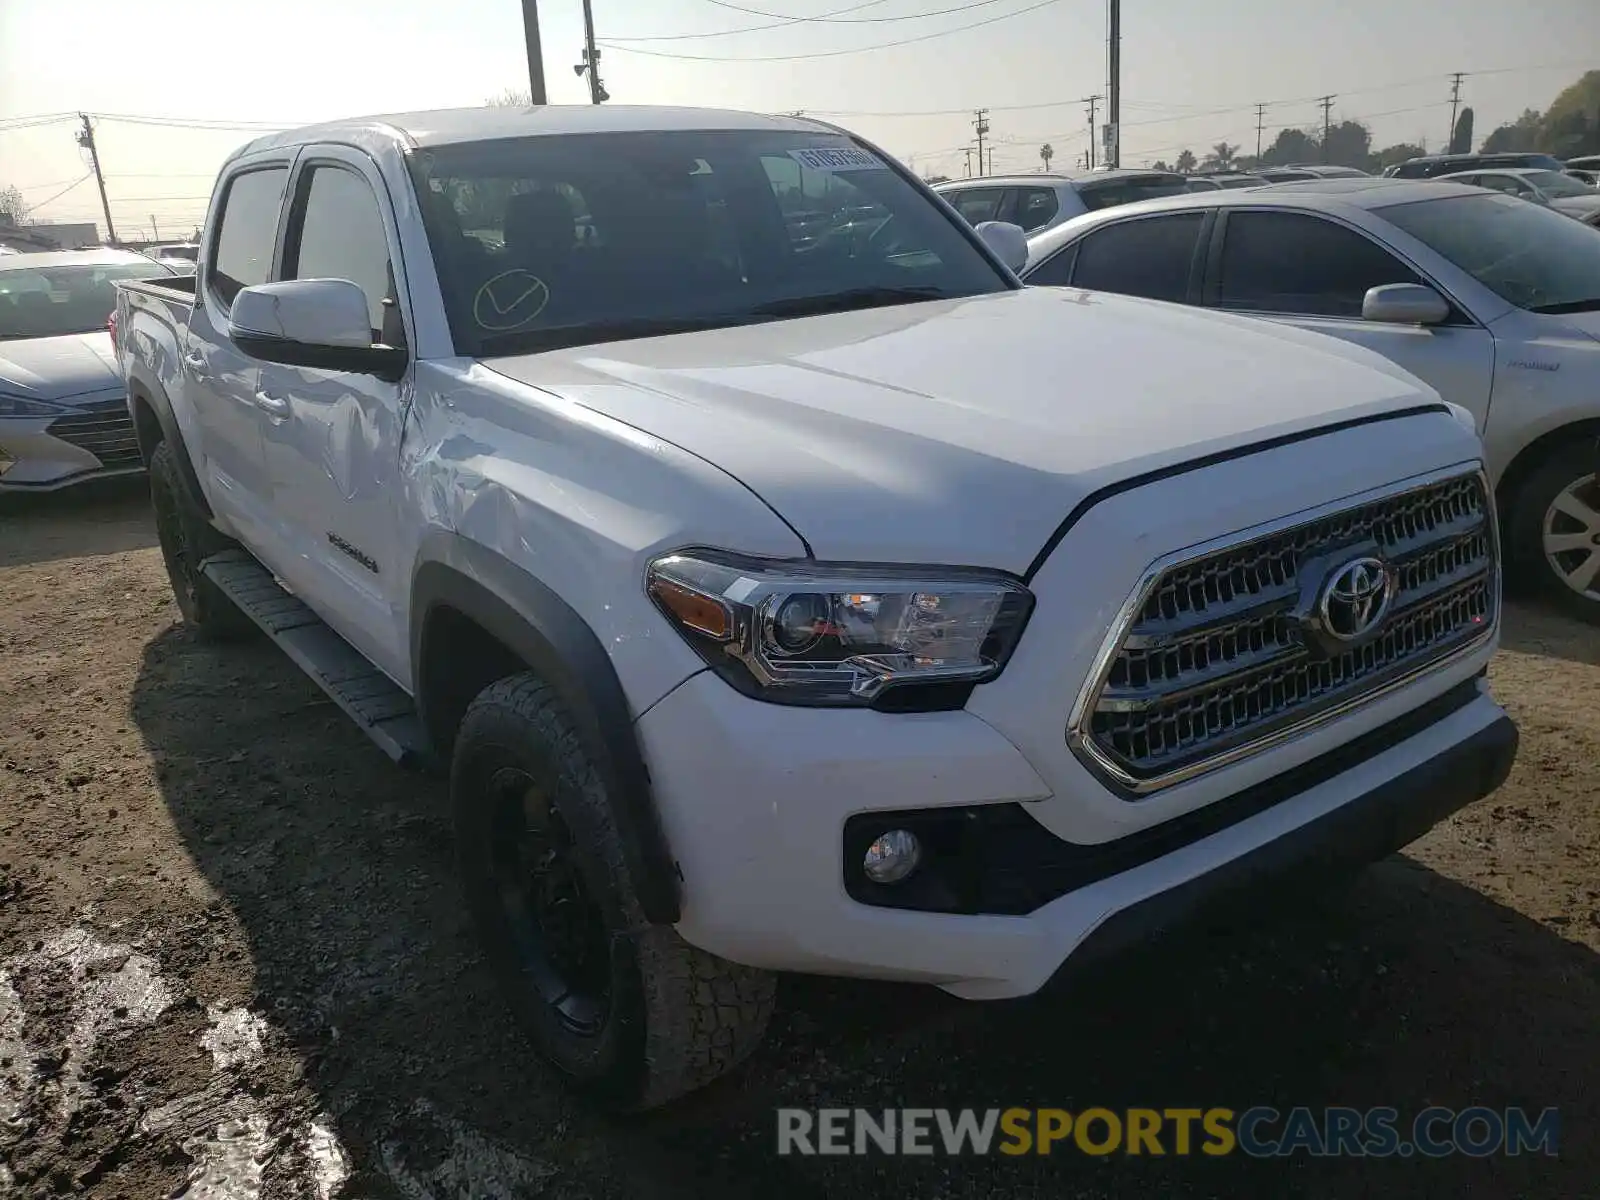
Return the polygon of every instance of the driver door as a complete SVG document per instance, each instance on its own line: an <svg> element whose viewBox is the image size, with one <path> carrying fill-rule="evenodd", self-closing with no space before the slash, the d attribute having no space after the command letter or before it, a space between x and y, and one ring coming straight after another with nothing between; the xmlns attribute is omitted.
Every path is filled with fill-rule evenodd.
<svg viewBox="0 0 1600 1200"><path fill-rule="evenodd" d="M320 613L341 635L399 683L407 683L410 669L405 616L408 571L401 559L397 525L402 429L412 389L411 370L395 383L368 374L271 363L261 364L257 395L269 418L264 436L281 536L271 567L295 589L318 597ZM367 297L373 342L402 347L409 345L398 271L397 235L377 170L367 155L348 147L318 146L303 150L292 183L279 272L281 280L331 278L355 282Z"/></svg>

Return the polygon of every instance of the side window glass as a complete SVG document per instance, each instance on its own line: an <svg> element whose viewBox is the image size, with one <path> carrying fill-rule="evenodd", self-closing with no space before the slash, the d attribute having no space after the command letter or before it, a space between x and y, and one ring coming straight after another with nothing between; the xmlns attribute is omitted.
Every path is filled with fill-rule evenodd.
<svg viewBox="0 0 1600 1200"><path fill-rule="evenodd" d="M979 188L962 191L955 203L957 210L968 223L974 226L982 222L996 220L1005 191L1001 188Z"/></svg>
<svg viewBox="0 0 1600 1200"><path fill-rule="evenodd" d="M1077 252L1076 244L1065 247L1043 262L1027 275L1025 282L1031 286L1065 286L1070 283Z"/></svg>
<svg viewBox="0 0 1600 1200"><path fill-rule="evenodd" d="M207 277L208 287L225 308L231 307L234 298L242 288L265 283L269 277L280 211L288 174L286 166L250 171L237 176L228 183Z"/></svg>
<svg viewBox="0 0 1600 1200"><path fill-rule="evenodd" d="M365 178L351 170L320 164L310 169L309 182L298 189L299 199L286 262L285 277L297 279L344 279L356 283L366 296L374 341L396 346L404 343L384 226L375 195Z"/></svg>
<svg viewBox="0 0 1600 1200"><path fill-rule="evenodd" d="M1287 212L1233 212L1227 219L1216 302L1219 307L1274 313L1359 318L1366 290L1380 285L1421 282L1417 275L1388 252L1361 234L1318 217Z"/></svg>
<svg viewBox="0 0 1600 1200"><path fill-rule="evenodd" d="M1194 212L1119 222L1091 233L1080 243L1071 283L1078 287L1180 303L1185 301L1194 257L1205 213Z"/></svg>
<svg viewBox="0 0 1600 1200"><path fill-rule="evenodd" d="M1016 221L1026 233L1041 228L1057 215L1059 204L1054 188L1020 188L1018 196L1016 214Z"/></svg>

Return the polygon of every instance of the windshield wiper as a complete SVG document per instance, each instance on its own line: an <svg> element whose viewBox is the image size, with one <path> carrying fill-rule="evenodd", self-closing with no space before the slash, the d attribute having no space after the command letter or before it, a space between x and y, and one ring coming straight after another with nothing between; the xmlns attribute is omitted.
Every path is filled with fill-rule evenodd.
<svg viewBox="0 0 1600 1200"><path fill-rule="evenodd" d="M641 317L583 323L487 335L479 340L478 351L480 356L534 353L577 346L716 329L747 323L748 318L740 313L688 317Z"/></svg>
<svg viewBox="0 0 1600 1200"><path fill-rule="evenodd" d="M1545 315L1563 315L1600 310L1600 297L1592 297L1587 299L1540 305L1530 306L1528 311Z"/></svg>
<svg viewBox="0 0 1600 1200"><path fill-rule="evenodd" d="M769 317L785 317L813 315L932 300L957 298L965 293L952 293L934 286L878 286L852 288L830 293L790 297L755 306L749 311L755 315Z"/></svg>

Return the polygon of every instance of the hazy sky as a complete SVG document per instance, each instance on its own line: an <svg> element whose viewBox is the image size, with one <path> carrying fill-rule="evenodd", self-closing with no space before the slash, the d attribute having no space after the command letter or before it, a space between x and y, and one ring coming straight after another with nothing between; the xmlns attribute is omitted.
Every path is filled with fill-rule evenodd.
<svg viewBox="0 0 1600 1200"><path fill-rule="evenodd" d="M87 170L70 121L23 126L19 118L85 111L98 115L97 136L119 233L158 222L179 233L199 220L217 163L251 130L182 128L121 120L127 116L237 123L297 123L363 113L474 104L526 81L520 0L139 0L0 0L0 186L17 185L38 219L99 219L93 181L66 189ZM1057 167L1070 166L1088 143L1082 96L1105 91L1105 4L1094 0L594 0L597 35L603 43L602 75L614 101L810 111L853 127L924 170L961 175L975 105L989 107L997 170L1037 169L1040 142L1053 143ZM1586 68L1600 67L1600 0L1535 0L1530 4L1435 0L1125 0L1123 18L1123 164L1133 165L1226 140L1254 152L1256 102L1268 102L1266 142L1278 127L1318 122L1317 94L1336 94L1335 117L1368 120L1377 145L1425 139L1435 150L1448 132L1450 72L1468 71L1461 96L1475 108L1478 137L1526 107L1542 107ZM550 98L563 104L587 101L586 84L572 73L582 44L581 0L540 0ZM831 53L910 38L924 40L860 53ZM772 25L762 30L703 38L675 37ZM747 61L689 61L663 54L743 58ZM782 17L823 15L833 21L782 22Z"/></svg>

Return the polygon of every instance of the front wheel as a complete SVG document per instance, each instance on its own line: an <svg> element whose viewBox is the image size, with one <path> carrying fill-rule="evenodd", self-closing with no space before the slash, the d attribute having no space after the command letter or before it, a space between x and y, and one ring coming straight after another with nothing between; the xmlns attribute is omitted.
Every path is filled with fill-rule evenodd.
<svg viewBox="0 0 1600 1200"><path fill-rule="evenodd" d="M452 760L451 789L460 873L491 964L534 1046L576 1087L615 1109L653 1108L701 1086L739 1065L760 1043L776 991L772 975L719 959L684 942L672 928L646 922L633 889L605 785L564 707L546 684L529 673L498 681L473 700L461 724Z"/></svg>
<svg viewBox="0 0 1600 1200"><path fill-rule="evenodd" d="M1539 591L1556 605L1580 619L1600 625L1600 453L1592 448L1575 446L1557 453L1538 467L1522 485L1513 503L1510 525L1512 545Z"/></svg>

